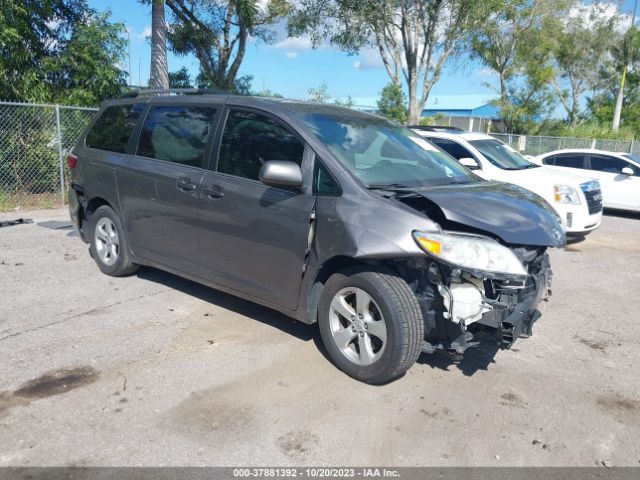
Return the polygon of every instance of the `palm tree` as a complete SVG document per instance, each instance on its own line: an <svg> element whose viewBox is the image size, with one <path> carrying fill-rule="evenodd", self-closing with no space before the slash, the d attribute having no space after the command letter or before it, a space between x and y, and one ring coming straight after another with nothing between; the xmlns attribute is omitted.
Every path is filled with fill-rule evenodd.
<svg viewBox="0 0 640 480"><path fill-rule="evenodd" d="M152 0L152 12L151 63L150 86L152 88L165 89L169 88L169 82L166 45L167 32L165 20L164 4L164 0Z"/></svg>

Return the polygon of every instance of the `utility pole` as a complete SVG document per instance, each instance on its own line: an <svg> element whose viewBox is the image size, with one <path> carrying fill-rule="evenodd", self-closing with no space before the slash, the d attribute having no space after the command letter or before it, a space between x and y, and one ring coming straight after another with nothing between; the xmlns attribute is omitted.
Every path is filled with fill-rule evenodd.
<svg viewBox="0 0 640 480"><path fill-rule="evenodd" d="M130 28L127 28L128 44L128 70L129 76L128 81L130 87L133 83L131 65L131 43Z"/></svg>
<svg viewBox="0 0 640 480"><path fill-rule="evenodd" d="M622 106L624 98L624 89L626 77L627 67L627 60L625 55L624 61L623 70L617 97L616 102L612 124L612 131L618 131L620 123ZM631 23L630 27L629 32L634 28L635 24L636 15L638 0L634 0L634 5Z"/></svg>

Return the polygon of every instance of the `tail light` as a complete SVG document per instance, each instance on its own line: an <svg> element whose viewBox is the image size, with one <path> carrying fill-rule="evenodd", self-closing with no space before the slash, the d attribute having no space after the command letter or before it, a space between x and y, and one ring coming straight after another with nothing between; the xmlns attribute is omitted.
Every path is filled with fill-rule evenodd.
<svg viewBox="0 0 640 480"><path fill-rule="evenodd" d="M69 154L67 157L67 164L69 168L69 169L73 170L76 166L78 161L78 157L77 156L73 154Z"/></svg>

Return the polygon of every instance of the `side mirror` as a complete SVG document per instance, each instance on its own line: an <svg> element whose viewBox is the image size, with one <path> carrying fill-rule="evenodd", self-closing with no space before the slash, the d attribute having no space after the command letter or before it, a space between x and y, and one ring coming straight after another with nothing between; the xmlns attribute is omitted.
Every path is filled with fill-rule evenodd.
<svg viewBox="0 0 640 480"><path fill-rule="evenodd" d="M628 167L623 167L625 168L622 168L621 172L623 175L627 175L631 176L634 175L634 172L632 168Z"/></svg>
<svg viewBox="0 0 640 480"><path fill-rule="evenodd" d="M294 162L288 161L271 160L264 163L259 172L259 178L261 182L267 185L277 187L301 187L303 183L302 173L299 165Z"/></svg>
<svg viewBox="0 0 640 480"><path fill-rule="evenodd" d="M460 164L466 167L471 170L477 170L480 168L477 161L473 158L465 157L466 158L461 158L458 160Z"/></svg>

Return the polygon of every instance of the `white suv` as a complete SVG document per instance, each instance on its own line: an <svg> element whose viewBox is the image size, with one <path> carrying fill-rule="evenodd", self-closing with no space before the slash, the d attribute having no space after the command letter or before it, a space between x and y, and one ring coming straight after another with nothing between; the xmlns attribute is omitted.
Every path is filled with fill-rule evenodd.
<svg viewBox="0 0 640 480"><path fill-rule="evenodd" d="M547 165L551 168L587 175L597 178L601 185L604 199L603 205L607 208L626 210L640 212L640 156L634 154L613 152L591 149L566 149L546 153L532 160L541 165Z"/></svg>
<svg viewBox="0 0 640 480"><path fill-rule="evenodd" d="M559 215L568 236L581 237L598 228L602 217L602 195L599 182L595 179L550 167L537 165L527 160L513 148L486 134L466 132L457 129L434 127L412 127L414 131L456 159L462 164L484 179L512 183L527 189L541 196L553 206Z"/></svg>

